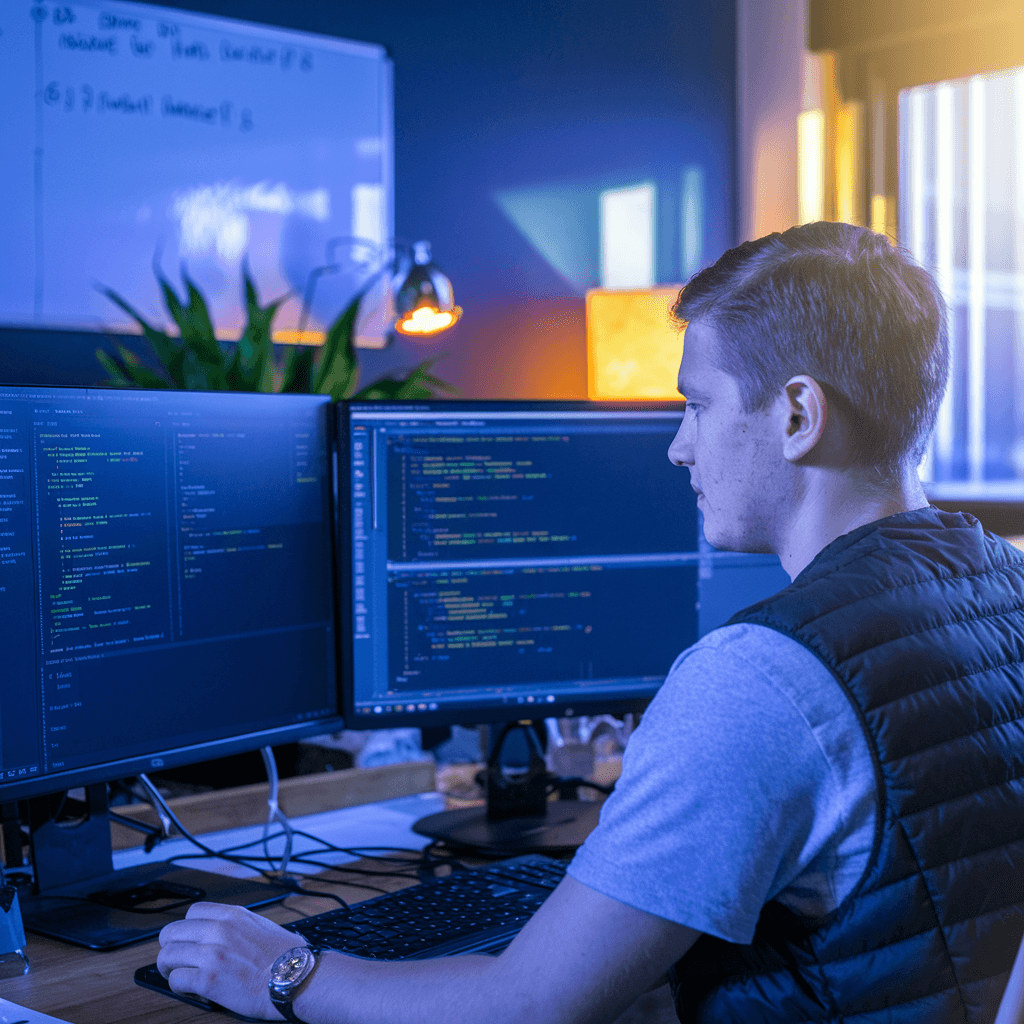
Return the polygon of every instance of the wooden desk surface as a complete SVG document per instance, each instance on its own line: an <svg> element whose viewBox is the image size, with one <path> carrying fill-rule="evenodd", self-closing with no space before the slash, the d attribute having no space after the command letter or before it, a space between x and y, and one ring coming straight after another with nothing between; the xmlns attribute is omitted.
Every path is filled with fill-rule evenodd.
<svg viewBox="0 0 1024 1024"><path fill-rule="evenodd" d="M133 982L136 968L155 962L159 946L155 940L108 952L87 950L29 933L27 951L32 966L28 975L0 980L0 996L19 1004L77 1024L182 1024L228 1022L234 1018L192 1007L180 1001L138 986ZM305 914L318 913L338 906L333 900L290 895L284 902L264 909L265 916L284 924L300 919ZM378 894L355 886L331 885L324 888L353 904ZM375 878L368 880L384 889L395 890L411 883L404 879ZM360 862L357 866L381 869L380 862Z"/></svg>
<svg viewBox="0 0 1024 1024"><path fill-rule="evenodd" d="M158 949L156 940L110 952L87 951L43 937L29 936L28 951L32 966L29 975L0 981L0 996L75 1024L227 1024L235 1019L223 1014L214 1014L136 985L133 976L137 968L155 961ZM678 1024L670 992L665 986L642 995L614 1024ZM304 913L318 913L338 905L330 900L293 896L263 912L282 925L298 919ZM339 885L329 889L351 903L373 897L375 893ZM400 879L373 879L381 888L398 889L410 883Z"/></svg>

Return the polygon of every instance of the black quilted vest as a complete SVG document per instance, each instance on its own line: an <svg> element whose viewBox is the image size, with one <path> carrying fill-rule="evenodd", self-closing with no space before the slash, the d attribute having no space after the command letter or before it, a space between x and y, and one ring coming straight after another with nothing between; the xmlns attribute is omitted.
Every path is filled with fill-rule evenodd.
<svg viewBox="0 0 1024 1024"><path fill-rule="evenodd" d="M805 645L832 671L856 709L874 758L880 808L870 862L856 890L827 918L805 919L772 900L763 908L751 946L741 946L703 935L672 972L677 1012L684 1024L786 1024L839 1020L870 1024L991 1024L1024 930L1024 554L984 531L973 517L930 508L889 517L844 535L823 550L789 587L731 619L770 627Z"/></svg>

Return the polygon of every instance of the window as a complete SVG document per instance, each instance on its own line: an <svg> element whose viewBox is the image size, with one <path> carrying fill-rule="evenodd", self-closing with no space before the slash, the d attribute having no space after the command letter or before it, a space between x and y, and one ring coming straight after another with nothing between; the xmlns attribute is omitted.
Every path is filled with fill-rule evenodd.
<svg viewBox="0 0 1024 1024"><path fill-rule="evenodd" d="M951 348L950 384L939 416L932 449L921 471L933 496L1024 497L1024 154L1024 69L904 89L899 96L900 241L934 274L948 304Z"/></svg>

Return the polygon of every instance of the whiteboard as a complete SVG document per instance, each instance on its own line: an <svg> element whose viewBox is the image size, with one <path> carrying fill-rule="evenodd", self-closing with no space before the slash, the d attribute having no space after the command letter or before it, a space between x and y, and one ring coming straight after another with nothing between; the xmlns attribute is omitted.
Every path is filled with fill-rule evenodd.
<svg viewBox="0 0 1024 1024"><path fill-rule="evenodd" d="M380 46L135 3L82 0L60 5L2 0L0 18L0 323L57 329L132 330L136 327L98 288L111 287L157 325L168 323L153 270L154 262L179 287L182 266L209 300L218 336L235 339L244 323L240 272L246 260L263 302L292 292L274 323L276 333L295 327L309 271L324 263L329 239L357 236L381 245L393 235L393 144L391 63ZM319 281L311 327L331 321L367 273L369 247L343 244L336 249L343 270Z"/></svg>

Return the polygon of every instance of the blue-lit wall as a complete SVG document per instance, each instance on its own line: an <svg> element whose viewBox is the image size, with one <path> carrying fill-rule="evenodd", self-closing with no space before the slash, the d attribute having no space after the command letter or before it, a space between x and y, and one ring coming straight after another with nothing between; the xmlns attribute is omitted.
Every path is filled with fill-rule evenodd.
<svg viewBox="0 0 1024 1024"><path fill-rule="evenodd" d="M434 255L453 281L464 320L432 350L407 343L363 357L367 377L439 353L437 371L472 397L585 396L584 290L599 283L598 205L601 190L652 182L657 190L655 244L658 281L679 281L688 267L714 258L734 240L734 154L735 10L733 0L644 0L631 4L599 0L563 0L553 5L521 0L488 5L472 0L420 5L409 0L191 0L174 6L385 44L394 61L396 229L399 238L432 240ZM95 336L1 330L0 381L86 384L103 378L93 357ZM699 210L682 208L685 180L698 181Z"/></svg>

